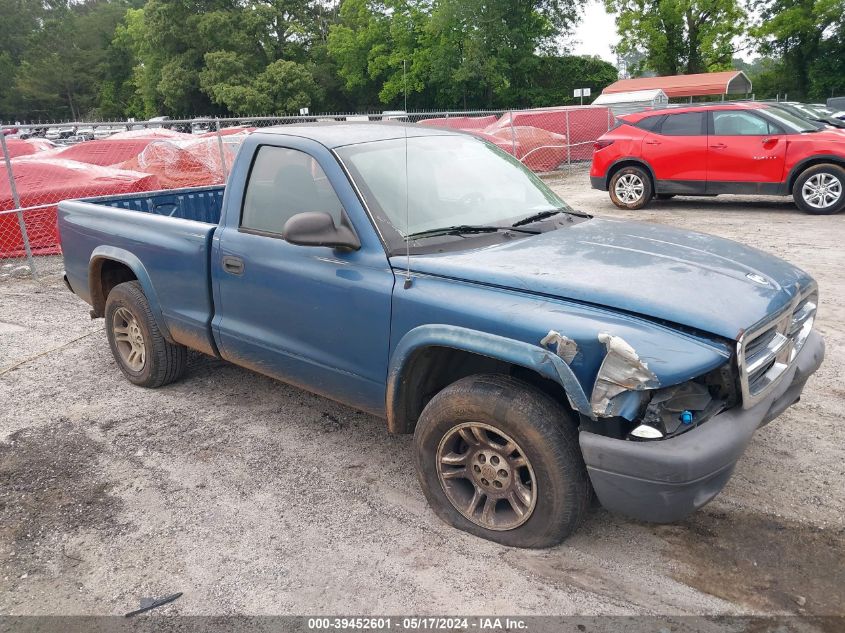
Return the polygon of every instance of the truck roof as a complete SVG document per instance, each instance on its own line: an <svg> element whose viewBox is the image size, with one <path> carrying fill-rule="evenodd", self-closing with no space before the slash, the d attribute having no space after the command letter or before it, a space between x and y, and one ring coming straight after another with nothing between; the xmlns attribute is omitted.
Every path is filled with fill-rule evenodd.
<svg viewBox="0 0 845 633"><path fill-rule="evenodd" d="M267 134L297 136L314 140L329 148L334 148L346 145L395 139L407 137L454 135L462 134L457 130L449 130L393 121L377 122L343 122L327 121L323 122L291 124L259 129L256 134Z"/></svg>

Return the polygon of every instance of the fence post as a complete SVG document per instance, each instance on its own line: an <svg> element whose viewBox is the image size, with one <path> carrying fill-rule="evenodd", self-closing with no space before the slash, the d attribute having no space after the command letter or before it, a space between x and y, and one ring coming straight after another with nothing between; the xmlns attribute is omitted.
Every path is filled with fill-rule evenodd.
<svg viewBox="0 0 845 633"><path fill-rule="evenodd" d="M568 174L571 175L571 146L572 148L570 125L570 119L569 112L568 109L565 113L566 131L567 162Z"/></svg>
<svg viewBox="0 0 845 633"><path fill-rule="evenodd" d="M510 126L512 137L512 152L515 158L520 159L517 155L516 144L515 131L513 121L513 110L511 110L509 114L510 116Z"/></svg>
<svg viewBox="0 0 845 633"><path fill-rule="evenodd" d="M37 276L27 231L24 220L19 196L16 187L5 136L1 128L0 130L0 145L2 145L2 150L14 205L17 210L17 218L27 260L33 279Z"/></svg>
<svg viewBox="0 0 845 633"><path fill-rule="evenodd" d="M215 117L216 130L216 134L218 145L218 150L220 154L221 161L221 165L223 170L224 184L226 184L228 177L228 166L226 160L222 138L220 131L220 124L219 117Z"/></svg>

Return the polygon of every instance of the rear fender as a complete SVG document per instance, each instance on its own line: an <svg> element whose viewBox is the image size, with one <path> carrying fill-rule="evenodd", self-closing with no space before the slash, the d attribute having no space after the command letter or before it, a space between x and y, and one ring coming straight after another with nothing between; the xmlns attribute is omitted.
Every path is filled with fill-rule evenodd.
<svg viewBox="0 0 845 633"><path fill-rule="evenodd" d="M94 249L89 260L88 272L89 288L94 317L104 317L106 297L102 296L102 290L98 271L104 260L109 260L126 265L133 273L137 279L147 299L159 330L168 342L174 342L161 311L161 305L149 275L142 262L132 253L124 249L106 245L102 245Z"/></svg>

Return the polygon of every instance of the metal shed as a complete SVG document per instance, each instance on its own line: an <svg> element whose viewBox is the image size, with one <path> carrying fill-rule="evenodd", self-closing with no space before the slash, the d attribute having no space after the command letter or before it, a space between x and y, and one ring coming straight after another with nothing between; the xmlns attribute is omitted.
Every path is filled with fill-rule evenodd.
<svg viewBox="0 0 845 633"><path fill-rule="evenodd" d="M663 91L669 98L703 96L707 95L750 94L752 89L752 83L742 71L734 70L721 72L655 77L646 77L620 80L608 86L603 90L603 94L659 89Z"/></svg>
<svg viewBox="0 0 845 633"><path fill-rule="evenodd" d="M609 107L615 116L632 112L637 112L647 108L660 107L665 106L668 102L668 98L665 92L660 89L651 89L649 90L642 90L622 92L606 93L599 95L592 105L603 105Z"/></svg>

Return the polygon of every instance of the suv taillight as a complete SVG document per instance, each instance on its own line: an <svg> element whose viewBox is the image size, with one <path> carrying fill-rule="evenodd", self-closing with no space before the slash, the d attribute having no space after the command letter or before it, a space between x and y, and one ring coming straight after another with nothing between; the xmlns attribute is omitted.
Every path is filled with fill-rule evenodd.
<svg viewBox="0 0 845 633"><path fill-rule="evenodd" d="M610 145L615 141L612 140L599 139L594 142L594 146L595 150L599 150L604 148Z"/></svg>

